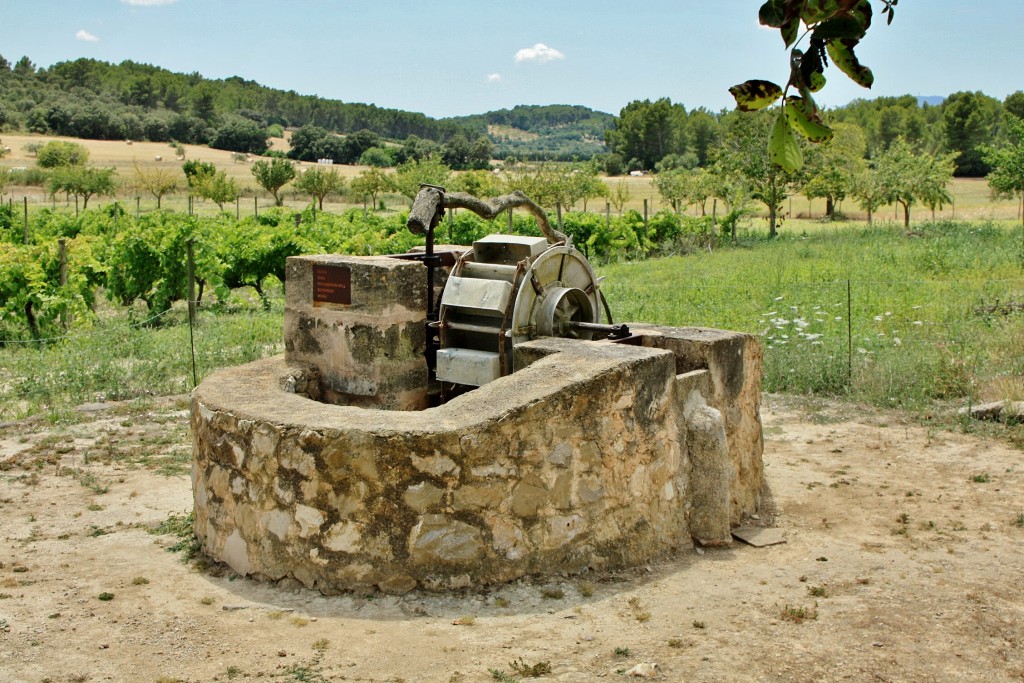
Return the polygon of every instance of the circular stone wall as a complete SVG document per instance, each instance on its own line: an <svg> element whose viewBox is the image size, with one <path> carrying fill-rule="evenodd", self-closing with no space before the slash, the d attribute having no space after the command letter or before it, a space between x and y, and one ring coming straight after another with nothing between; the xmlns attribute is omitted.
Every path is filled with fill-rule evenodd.
<svg viewBox="0 0 1024 683"><path fill-rule="evenodd" d="M687 493L689 471L673 353L657 349L552 339L517 346L517 372L435 408L409 413L324 404L292 392L315 383L306 371L278 357L219 372L202 382L193 395L195 529L207 554L230 565L237 573L274 580L290 576L325 593L374 587L393 594L418 587L439 590L506 581L528 574L547 574L638 565L690 544Z"/></svg>

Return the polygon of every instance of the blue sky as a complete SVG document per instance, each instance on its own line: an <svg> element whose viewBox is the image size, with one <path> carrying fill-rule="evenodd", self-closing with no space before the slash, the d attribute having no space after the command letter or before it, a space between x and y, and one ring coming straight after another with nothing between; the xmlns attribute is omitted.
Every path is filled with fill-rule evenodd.
<svg viewBox="0 0 1024 683"><path fill-rule="evenodd" d="M629 100L668 97L690 108L701 106L716 110L733 106L728 87L751 77L785 81L787 57L777 32L759 28L756 19L761 0L418 0L1 0L0 54L12 62L25 54L41 67L84 56L117 63L127 59L214 78L237 75L270 86L330 98L422 112L435 117L471 114L523 104L579 104L616 114ZM833 68L820 99L826 105L841 105L854 98L887 95L943 95L962 90L980 90L999 99L1024 87L1024 54L1018 37L1024 18L1022 0L902 0L891 27L878 20L857 53L876 72L874 90L861 90Z"/></svg>

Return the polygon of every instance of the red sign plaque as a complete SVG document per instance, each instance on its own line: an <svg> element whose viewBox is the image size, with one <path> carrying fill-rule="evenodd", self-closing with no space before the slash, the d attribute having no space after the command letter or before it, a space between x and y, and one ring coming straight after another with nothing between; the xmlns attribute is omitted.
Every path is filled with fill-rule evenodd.
<svg viewBox="0 0 1024 683"><path fill-rule="evenodd" d="M319 264L313 264L313 301L314 305L322 303L350 305L351 301L351 272L349 266L335 266Z"/></svg>

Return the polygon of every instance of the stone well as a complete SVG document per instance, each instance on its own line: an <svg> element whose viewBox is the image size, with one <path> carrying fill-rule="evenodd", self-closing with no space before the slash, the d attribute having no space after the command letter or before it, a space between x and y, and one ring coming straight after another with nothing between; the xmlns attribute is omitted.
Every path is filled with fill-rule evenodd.
<svg viewBox="0 0 1024 683"><path fill-rule="evenodd" d="M421 409L427 390L423 360L422 265L385 258L298 257L289 260L285 355L214 373L193 392L195 529L206 553L242 574L273 580L291 577L324 593L375 588L394 594L418 588L441 590L508 581L526 575L631 567L700 543L728 544L731 527L756 510L763 477L760 411L761 350L755 337L716 330L635 325L638 345L545 338L515 347L515 372L436 407ZM345 269L349 303L324 302L315 281L324 266Z"/></svg>

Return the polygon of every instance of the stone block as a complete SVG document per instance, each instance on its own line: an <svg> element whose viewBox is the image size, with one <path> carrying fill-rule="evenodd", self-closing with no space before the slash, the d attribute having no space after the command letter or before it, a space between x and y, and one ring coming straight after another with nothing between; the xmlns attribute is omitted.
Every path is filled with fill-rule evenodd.
<svg viewBox="0 0 1024 683"><path fill-rule="evenodd" d="M287 280L284 328L287 360L297 366L307 366L313 369L318 379L316 392L325 400L332 403L396 410L414 410L426 407L427 373L425 360L426 270L420 263L385 257L350 257L338 255L290 256L287 261ZM329 278L348 281L348 304L328 300L330 291L322 284L323 273L329 273ZM305 374L300 371L284 381L293 393L311 393Z"/></svg>

